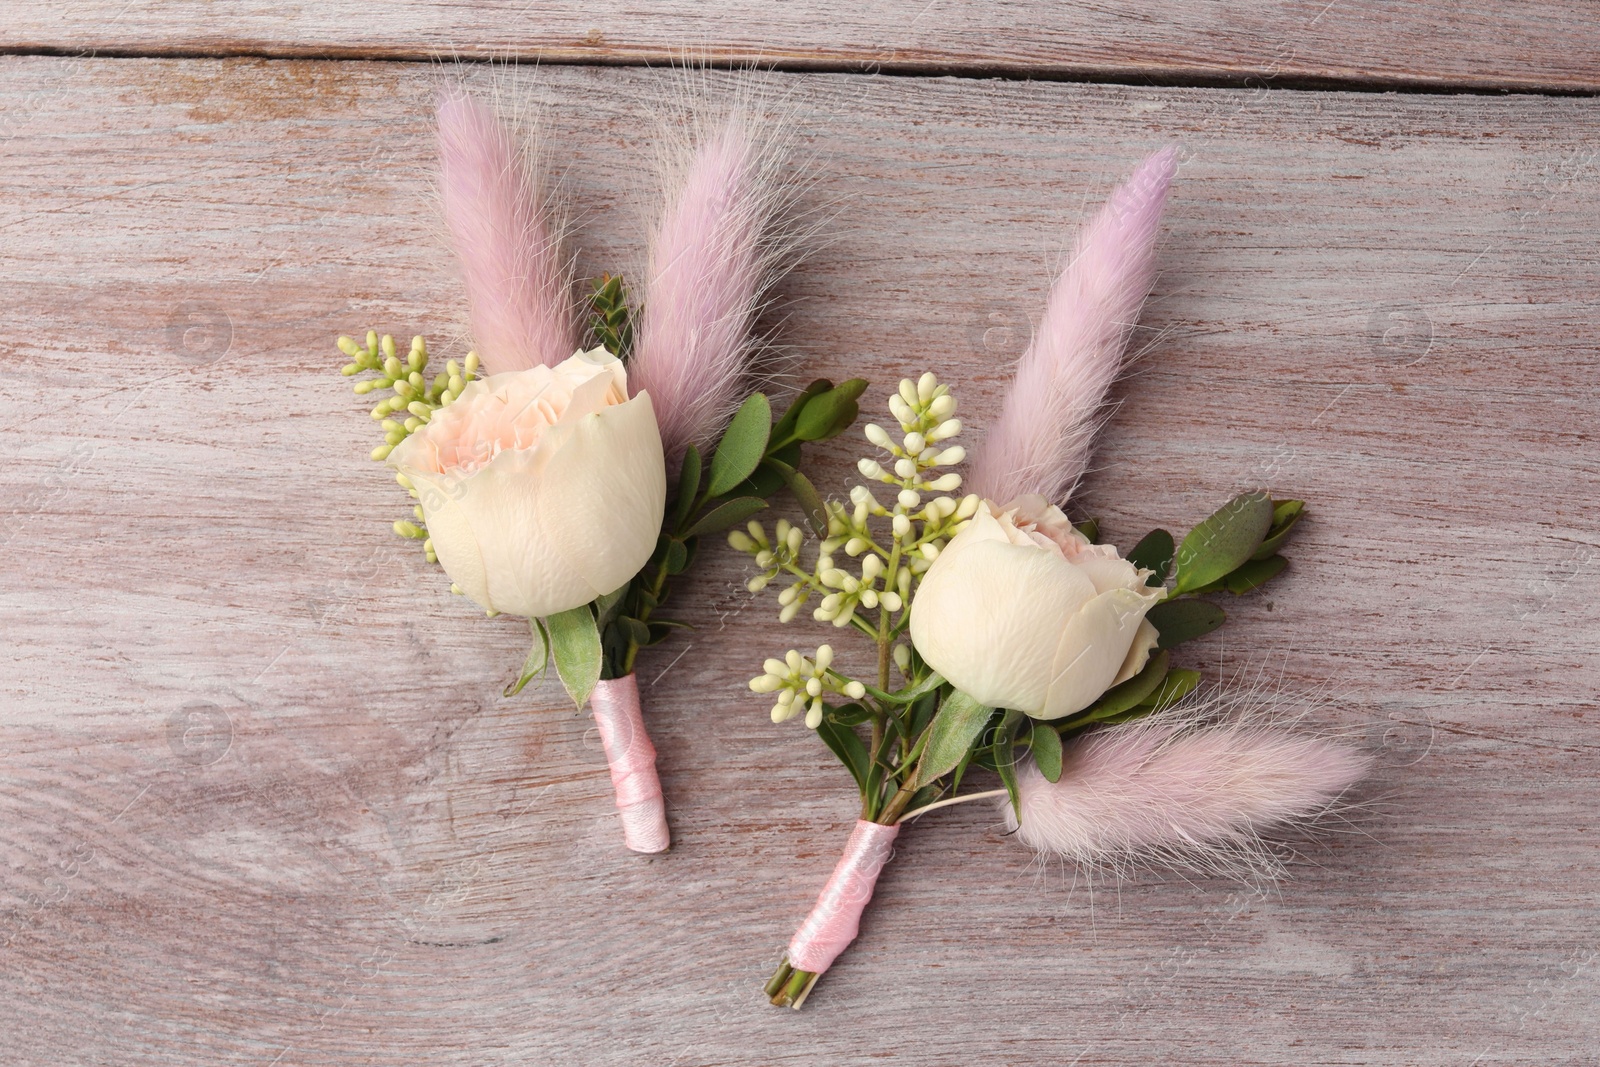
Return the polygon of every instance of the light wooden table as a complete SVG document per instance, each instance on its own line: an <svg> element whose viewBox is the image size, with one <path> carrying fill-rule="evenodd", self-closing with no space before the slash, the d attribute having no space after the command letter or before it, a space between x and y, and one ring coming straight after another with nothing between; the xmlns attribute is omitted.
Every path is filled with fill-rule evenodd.
<svg viewBox="0 0 1600 1067"><path fill-rule="evenodd" d="M1600 27L1592 7L1551 1L1458 12L1387 2L1058 5L638 3L233 4L12 0L0 29L0 502L0 637L0 1064L1189 1064L1576 1065L1600 1062L1596 697L1597 300L1600 288ZM576 203L584 274L634 263L643 239L630 200L671 73L639 65L688 51L716 61L775 60L831 236L785 286L795 376L868 374L875 409L898 376L931 368L959 384L970 425L983 425L1073 227L1145 151L1183 144L1143 357L1123 386L1082 503L1123 543L1157 523L1184 529L1239 488L1260 484L1313 502L1289 575L1185 660L1329 698L1317 717L1356 736L1379 760L1353 830L1309 846L1292 882L1274 889L1152 875L1092 889L1005 840L992 810L940 811L905 834L860 937L800 1014L767 1008L757 990L826 874L855 814L848 779L803 727L774 727L743 685L765 656L824 637L745 593L739 561L712 546L681 602L696 630L641 663L677 843L658 859L622 851L595 731L551 689L500 699L525 647L517 620L476 617L387 525L401 507L330 341L371 326L462 350L463 298L432 218L428 102L445 57L542 60L466 74L543 104L544 131ZM818 453L825 490L847 487L853 436Z"/></svg>

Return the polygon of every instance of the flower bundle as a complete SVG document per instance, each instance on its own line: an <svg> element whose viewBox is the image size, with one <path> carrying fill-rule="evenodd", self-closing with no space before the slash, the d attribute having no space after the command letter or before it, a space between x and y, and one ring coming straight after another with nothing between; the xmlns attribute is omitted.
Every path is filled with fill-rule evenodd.
<svg viewBox="0 0 1600 1067"><path fill-rule="evenodd" d="M403 359L390 336L338 339L357 393L382 393L372 412L386 438L371 456L390 465L415 503L412 518L394 523L395 533L418 541L461 593L491 615L508 613L529 619L532 646L507 698L552 666L578 708L591 704L609 763L626 846L641 853L662 852L670 842L653 747L645 728L633 669L640 649L663 640L675 624L659 615L675 580L690 566L700 539L746 520L783 486L810 487L799 468L801 444L834 437L854 421L864 382L816 382L775 423L765 394L744 395L757 342L755 321L781 261L778 225L784 206L778 154L739 110L701 132L673 176L651 244L642 286L643 314L620 277L602 276L589 298L588 348L584 350L567 258L533 159L485 104L464 92L449 92L438 105L440 191L445 221L465 279L475 350L430 377L427 344L418 336Z"/></svg>
<svg viewBox="0 0 1600 1067"><path fill-rule="evenodd" d="M1096 420L1154 276L1154 240L1177 160L1170 149L1146 160L1081 234L1073 258L1052 289L1040 327L1019 365L1002 410L971 464L971 493L958 497L965 458L954 394L931 373L903 382L887 402L899 432L868 424L864 436L886 456L860 460L861 483L845 501L805 502L805 524L778 523L772 537L758 521L728 536L758 567L752 591L781 580L780 618L788 622L809 604L815 620L860 633L875 652L871 672L859 679L843 670L830 644L768 660L750 688L773 697L773 721L802 717L849 771L860 793L860 817L831 877L765 989L772 1003L799 1008L820 976L855 938L862 913L905 821L948 804L1000 797L1017 840L1089 865L1155 857L1207 866L1232 849L1248 849L1265 827L1320 814L1365 771L1359 752L1201 699L1198 672L1173 664L1173 649L1222 625L1226 613L1204 594L1248 594L1284 572L1281 551L1304 514L1303 502L1246 491L1178 540L1158 528L1124 554L1099 540L1094 522L1071 524L1061 507L1087 466ZM967 788L978 770L998 776L998 789ZM807 526L818 543L813 563L803 564Z"/></svg>

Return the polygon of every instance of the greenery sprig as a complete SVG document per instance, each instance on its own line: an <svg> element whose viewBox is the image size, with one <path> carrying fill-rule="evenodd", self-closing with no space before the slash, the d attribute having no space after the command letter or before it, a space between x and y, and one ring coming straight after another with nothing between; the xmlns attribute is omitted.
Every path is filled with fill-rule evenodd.
<svg viewBox="0 0 1600 1067"><path fill-rule="evenodd" d="M352 360L340 372L348 377L371 371L374 376L356 382L353 392L363 395L377 391L389 391L371 410L372 419L380 421L385 441L370 452L372 459L382 463L407 436L428 423L436 412L460 396L467 384L476 379L480 360L475 352L469 352L462 363L452 360L429 381L426 376L429 358L424 337L414 336L407 357L401 360L393 337L368 330L364 345L349 336L340 336L336 343L341 352ZM413 519L395 521L392 528L397 536L422 542L427 561L438 563L420 505L413 505ZM415 499L419 494L404 474L396 474L396 481Z"/></svg>

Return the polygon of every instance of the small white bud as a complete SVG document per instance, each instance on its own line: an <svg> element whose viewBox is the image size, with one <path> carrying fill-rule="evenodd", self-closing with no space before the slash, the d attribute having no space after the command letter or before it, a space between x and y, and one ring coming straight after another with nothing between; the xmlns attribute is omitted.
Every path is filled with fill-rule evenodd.
<svg viewBox="0 0 1600 1067"><path fill-rule="evenodd" d="M913 477L917 472L917 468L915 460L908 458L904 458L897 461L895 465L895 471L897 476L903 479L908 479Z"/></svg>
<svg viewBox="0 0 1600 1067"><path fill-rule="evenodd" d="M867 542L860 538L851 538L844 547L847 555L853 558L858 556L868 548Z"/></svg>
<svg viewBox="0 0 1600 1067"><path fill-rule="evenodd" d="M879 599L877 592L871 589L865 589L860 596L861 605L869 610L877 607Z"/></svg>
<svg viewBox="0 0 1600 1067"><path fill-rule="evenodd" d="M959 520L968 519L975 515L981 502L981 498L976 494L968 494L960 503L955 513L955 517Z"/></svg>
<svg viewBox="0 0 1600 1067"><path fill-rule="evenodd" d="M927 439L936 441L950 438L959 435L962 429L962 425L959 419L949 419L940 424L927 434Z"/></svg>
<svg viewBox="0 0 1600 1067"><path fill-rule="evenodd" d="M902 600L898 593L891 591L887 591L877 598L883 609L891 613L898 612L902 606Z"/></svg>
<svg viewBox="0 0 1600 1067"><path fill-rule="evenodd" d="M790 522L787 519L779 518L775 526L775 541L780 542L786 542L791 528Z"/></svg>
<svg viewBox="0 0 1600 1067"><path fill-rule="evenodd" d="M820 679L816 677L812 677L807 682L805 688L806 693L812 697L820 696L822 689L822 683Z"/></svg>
<svg viewBox="0 0 1600 1067"><path fill-rule="evenodd" d="M747 525L747 530L750 536L757 545L765 545L766 543L764 528L760 522L752 520Z"/></svg>
<svg viewBox="0 0 1600 1067"><path fill-rule="evenodd" d="M831 554L825 554L818 557L815 570L819 572L833 568L834 564Z"/></svg>
<svg viewBox="0 0 1600 1067"><path fill-rule="evenodd" d="M903 671L908 670L911 662L911 650L909 646L905 644L897 644L892 651L892 657L896 665Z"/></svg>
<svg viewBox="0 0 1600 1067"><path fill-rule="evenodd" d="M858 485L851 489L850 494L850 499L852 504L859 505L863 503L875 503L875 499L870 491L866 486Z"/></svg>
<svg viewBox="0 0 1600 1067"><path fill-rule="evenodd" d="M790 671L795 672L799 672L803 663L803 659L798 651L792 649L785 653L785 661Z"/></svg>
<svg viewBox="0 0 1600 1067"><path fill-rule="evenodd" d="M777 598L780 606L787 606L795 601L799 594L799 587L791 585L780 591Z"/></svg>
<svg viewBox="0 0 1600 1067"><path fill-rule="evenodd" d="M920 550L923 557L930 562L937 559L940 551L936 544L929 543L921 546Z"/></svg>
<svg viewBox="0 0 1600 1067"><path fill-rule="evenodd" d="M772 658L767 658L763 664L763 669L769 675L780 678L786 675L789 669L783 660Z"/></svg>
<svg viewBox="0 0 1600 1067"><path fill-rule="evenodd" d="M878 480L884 476L884 468L875 460L868 458L862 458L857 465L859 472L865 477Z"/></svg>
<svg viewBox="0 0 1600 1067"><path fill-rule="evenodd" d="M834 657L834 651L830 644L821 644L817 649L814 658L816 669L819 673L825 671L830 667Z"/></svg>
<svg viewBox="0 0 1600 1067"><path fill-rule="evenodd" d="M778 701L786 706L794 703L796 699L796 691L791 688L786 688L778 693Z"/></svg>
<svg viewBox="0 0 1600 1067"><path fill-rule="evenodd" d="M916 406L919 402L916 384L910 379L902 379L898 388L899 395L907 405Z"/></svg>
<svg viewBox="0 0 1600 1067"><path fill-rule="evenodd" d="M914 431L905 435L904 442L904 450L911 455L918 455L927 447L927 443L922 433Z"/></svg>
<svg viewBox="0 0 1600 1067"><path fill-rule="evenodd" d="M902 514L894 516L892 524L894 533L898 537L903 538L910 534L911 528L911 523L908 516Z"/></svg>
<svg viewBox="0 0 1600 1067"><path fill-rule="evenodd" d="M819 696L812 704L806 715L805 720L807 727L815 730L820 726L822 719L825 705Z"/></svg>
<svg viewBox="0 0 1600 1067"><path fill-rule="evenodd" d="M934 461L937 466L954 466L964 462L966 455L965 447L957 445L946 449L939 453Z"/></svg>
<svg viewBox="0 0 1600 1067"><path fill-rule="evenodd" d="M757 551L754 557L754 561L757 567L764 568L771 566L774 560L774 555L772 551L768 549L762 549Z"/></svg>
<svg viewBox="0 0 1600 1067"><path fill-rule="evenodd" d="M770 580L767 575L759 575L747 581L746 586L749 592L754 593L759 593L766 587Z"/></svg>
<svg viewBox="0 0 1600 1067"><path fill-rule="evenodd" d="M803 603L799 601L795 601L783 607L779 614L779 619L780 623L788 623L794 618Z"/></svg>
<svg viewBox="0 0 1600 1067"><path fill-rule="evenodd" d="M830 619L834 613L838 610L843 599L841 595L837 593L831 593L824 597L819 606L819 611L825 611L826 615L817 616L822 619Z"/></svg>
<svg viewBox="0 0 1600 1067"><path fill-rule="evenodd" d="M854 700L859 700L865 697L866 693L865 685L858 681L850 681L844 688L844 694Z"/></svg>
<svg viewBox="0 0 1600 1067"><path fill-rule="evenodd" d="M917 395L919 403L926 404L931 401L938 383L935 375L931 372L925 372L917 382Z"/></svg>
<svg viewBox="0 0 1600 1067"><path fill-rule="evenodd" d="M962 481L961 474L951 472L929 482L926 487L931 491L938 492L950 492L960 488Z"/></svg>
<svg viewBox="0 0 1600 1067"><path fill-rule="evenodd" d="M773 723L782 723L792 716L794 712L791 706L779 703L773 706L771 710L771 719Z"/></svg>
<svg viewBox="0 0 1600 1067"><path fill-rule="evenodd" d="M861 573L863 581L871 582L882 572L884 564L881 558L876 553L866 557L862 562Z"/></svg>
<svg viewBox="0 0 1600 1067"><path fill-rule="evenodd" d="M954 414L956 407L955 397L947 393L934 399L928 407L928 413L930 417L942 422L948 419Z"/></svg>
<svg viewBox="0 0 1600 1067"><path fill-rule="evenodd" d="M787 547L791 556L798 555L802 547L804 538L803 531L797 527L790 528L790 530L786 539Z"/></svg>
<svg viewBox="0 0 1600 1067"><path fill-rule="evenodd" d="M917 422L917 416L908 404L900 396L896 395L890 398L888 406L891 412L901 425L903 430L908 430Z"/></svg>
<svg viewBox="0 0 1600 1067"><path fill-rule="evenodd" d="M903 489L898 495L897 499L900 506L907 509L914 509L918 507L921 501L921 497L916 491L909 489Z"/></svg>
<svg viewBox="0 0 1600 1067"><path fill-rule="evenodd" d="M770 674L765 674L749 681L749 687L753 692L762 693L775 692L783 686L783 680Z"/></svg>
<svg viewBox="0 0 1600 1067"><path fill-rule="evenodd" d="M869 442L878 447L887 450L892 449L892 443L888 434L880 425L868 423L864 429L864 433Z"/></svg>

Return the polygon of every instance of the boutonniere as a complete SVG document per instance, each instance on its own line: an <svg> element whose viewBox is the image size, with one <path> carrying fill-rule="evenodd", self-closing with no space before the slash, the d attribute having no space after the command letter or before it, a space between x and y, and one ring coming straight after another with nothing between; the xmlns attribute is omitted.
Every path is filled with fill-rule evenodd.
<svg viewBox="0 0 1600 1067"><path fill-rule="evenodd" d="M807 609L816 620L866 641L871 668L856 677L841 667L831 643L769 659L749 687L773 699L772 720L801 719L845 765L860 794L860 816L836 868L765 989L774 1004L798 1007L855 935L879 875L907 821L944 806L992 797L1002 805L1013 840L1082 864L1117 869L1151 858L1210 870L1271 857L1259 849L1263 829L1323 813L1365 770L1358 751L1242 710L1240 702L1199 690L1200 673L1177 665L1175 649L1223 624L1226 612L1208 594L1247 595L1286 570L1283 548L1306 512L1302 501L1243 492L1180 539L1156 529L1125 553L1101 541L1093 522L1071 523L1062 509L1088 464L1094 428L1154 275L1154 246L1177 155L1169 149L1146 160L1082 233L994 422L968 465L954 393L931 373L903 382L887 402L896 430L868 424L864 436L880 452L858 464L863 479L846 500L821 503L800 525L780 521L771 535L756 521L728 538L759 568L752 589L775 585L784 622ZM995 788L971 788L980 771L996 776ZM817 546L807 563L807 526Z"/></svg>
<svg viewBox="0 0 1600 1067"><path fill-rule="evenodd" d="M757 116L737 107L720 121L664 132L684 143L670 171L636 299L620 277L604 276L593 285L583 322L550 196L541 187L535 155L476 97L452 90L438 104L439 190L446 225L465 280L474 350L436 371L421 336L402 354L390 336L338 339L357 393L381 396L371 413L385 438L373 451L415 501L412 515L393 524L448 574L452 589L488 613L527 617L531 651L504 694L509 699L551 665L576 706L591 705L612 775L625 843L638 853L664 852L670 841L661 789L634 671L639 651L666 638L676 624L662 614L675 580L690 567L701 539L745 521L786 485L808 486L800 470L801 446L834 436L853 423L862 382L818 383L775 421L765 394L748 392L758 313L794 247L780 227L791 200L781 145Z"/></svg>

